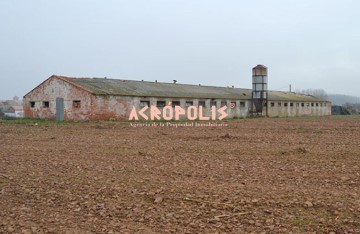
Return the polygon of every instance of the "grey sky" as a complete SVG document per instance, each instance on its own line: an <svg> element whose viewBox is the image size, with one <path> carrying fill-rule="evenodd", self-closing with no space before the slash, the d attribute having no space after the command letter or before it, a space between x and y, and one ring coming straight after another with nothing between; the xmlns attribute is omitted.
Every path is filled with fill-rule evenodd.
<svg viewBox="0 0 360 234"><path fill-rule="evenodd" d="M85 77L101 77L170 82L175 79L180 83L202 84L251 88L251 68L259 63L269 67L269 88L277 90L286 90L290 83L294 89L322 88L329 93L339 93L359 96L360 78L360 13L360 0L254 0L250 1L230 0L66 0L59 1L38 0L0 0L0 99L11 98L16 94L21 97L52 74Z"/></svg>

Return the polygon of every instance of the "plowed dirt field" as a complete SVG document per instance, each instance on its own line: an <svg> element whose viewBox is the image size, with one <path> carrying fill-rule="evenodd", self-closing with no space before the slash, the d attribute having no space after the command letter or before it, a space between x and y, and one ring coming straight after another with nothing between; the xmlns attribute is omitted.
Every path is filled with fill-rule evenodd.
<svg viewBox="0 0 360 234"><path fill-rule="evenodd" d="M72 123L0 121L0 233L252 233L305 233L360 233L360 117L322 117L318 118L297 118L249 119L222 121L228 126L208 127L159 127L131 127L129 123L119 122L98 122Z"/></svg>

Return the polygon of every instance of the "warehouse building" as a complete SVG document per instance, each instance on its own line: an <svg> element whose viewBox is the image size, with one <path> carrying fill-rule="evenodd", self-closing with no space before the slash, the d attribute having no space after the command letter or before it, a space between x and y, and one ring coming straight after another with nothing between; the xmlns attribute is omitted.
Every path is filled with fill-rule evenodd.
<svg viewBox="0 0 360 234"><path fill-rule="evenodd" d="M231 87L220 87L197 85L179 84L175 81L171 83L125 80L101 78L76 78L53 75L24 96L24 110L25 118L52 119L72 121L117 119L118 120L128 120L131 112L134 107L139 110L146 106L155 106L160 110L168 105L181 107L185 109L191 106L202 107L205 116L211 116L212 105L218 108L226 106L227 119L238 118L243 118L253 115L267 115L271 117L314 116L331 115L331 103L316 97L289 92L267 91L267 71L262 75L266 74L266 79L262 79L262 91L258 92L256 81L257 70L267 68L259 65L253 69L253 89L246 89Z"/></svg>

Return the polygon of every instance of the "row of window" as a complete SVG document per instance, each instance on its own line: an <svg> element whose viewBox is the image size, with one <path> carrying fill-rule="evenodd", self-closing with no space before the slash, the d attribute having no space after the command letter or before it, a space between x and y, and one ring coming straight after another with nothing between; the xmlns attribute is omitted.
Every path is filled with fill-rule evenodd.
<svg viewBox="0 0 360 234"><path fill-rule="evenodd" d="M305 107L306 104L306 107L315 107L313 106L320 107L318 106L322 107L327 105L324 103L302 103L304 102L300 103L299 102L295 103L297 108L298 107L301 105L301 107ZM278 102L278 107L283 107L281 106L288 107L288 106L293 107L294 105L294 103L290 102L291 103L286 102L282 103L283 102ZM271 107L275 107L275 103L273 102L271 102L270 105Z"/></svg>
<svg viewBox="0 0 360 234"><path fill-rule="evenodd" d="M42 103L42 107L45 108L49 108L50 104L49 105L49 101L43 101ZM30 101L30 107L33 108L35 107L35 102L34 101Z"/></svg>
<svg viewBox="0 0 360 234"><path fill-rule="evenodd" d="M81 106L81 101L79 100L74 100L73 103L73 108L80 108ZM48 101L42 101L42 107L45 108L49 108L50 106L50 102ZM31 108L35 108L36 102L34 101L30 101L29 103Z"/></svg>
<svg viewBox="0 0 360 234"><path fill-rule="evenodd" d="M327 105L324 103L302 103L296 102L295 104L298 108L301 104L301 107L308 107L312 107L316 106L317 107L322 107ZM286 102L282 103L283 102L278 102L278 107L289 107L287 106L293 107L294 103L290 102L290 103ZM162 101L160 100L156 102L156 106L160 108L165 107L166 105L166 101ZM73 108L80 108L81 106L81 101L79 100L73 100ZM150 101L146 100L141 100L140 103L140 107L150 106ZM50 105L49 101L42 101L42 107L44 108L48 108L51 106ZM180 101L171 101L171 103L172 107L179 106L180 106ZM191 101L186 101L185 104L186 107L193 106L195 102ZM203 101L198 101L198 106L206 107L206 102L202 100ZM213 106L217 106L218 101L212 100L210 102L210 107ZM220 107L227 106L227 101L224 100L220 101ZM237 106L236 101L232 101L230 102L231 108L233 108ZM31 108L35 108L35 101L30 101L30 106ZM241 101L239 102L241 107L245 107L245 102ZM275 107L275 102L271 102L270 105L271 107ZM265 105L266 107L266 102Z"/></svg>
<svg viewBox="0 0 360 234"><path fill-rule="evenodd" d="M317 107L322 107L327 105L324 103L301 103L297 102L295 103L296 107L302 106L300 107L312 107L316 106ZM289 102L278 102L278 107L282 107L282 106L286 107L290 106L291 107L295 106L293 102L287 103ZM156 106L160 108L166 106L166 102L164 101L156 101ZM141 100L140 103L140 107L149 106L150 106L150 101ZM172 101L171 103L172 107L179 106L180 106L180 101ZM195 102L191 101L186 101L185 104L186 107L193 106ZM206 107L205 102L206 101L198 101L198 106ZM220 101L220 107L227 106L227 101ZM217 106L217 101L210 101L210 107L213 106ZM233 108L237 106L236 102L235 101L231 101L231 107ZM240 103L240 107L245 107L245 102L241 101ZM270 105L271 107L275 107L275 102L271 102ZM266 107L266 102L265 105Z"/></svg>
<svg viewBox="0 0 360 234"><path fill-rule="evenodd" d="M141 100L140 103L140 107L150 106L150 101L145 100ZM166 106L166 101L157 101L156 104L157 107L161 108ZM180 106L180 101L171 101L171 103L172 107L179 106ZM193 106L195 102L191 101L186 101L185 103L185 107ZM204 101L198 101L198 106L206 107L206 102ZM217 106L217 101L211 99L209 107L210 106ZM220 107L227 106L227 101L220 101ZM235 101L231 101L231 106L232 108L236 107L236 103ZM240 102L240 107L245 107L245 102Z"/></svg>

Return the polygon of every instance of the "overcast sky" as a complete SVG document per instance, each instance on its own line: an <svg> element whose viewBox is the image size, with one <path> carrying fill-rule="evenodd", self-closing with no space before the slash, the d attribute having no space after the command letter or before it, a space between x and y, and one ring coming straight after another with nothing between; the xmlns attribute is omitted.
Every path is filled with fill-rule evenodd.
<svg viewBox="0 0 360 234"><path fill-rule="evenodd" d="M65 0L58 1L40 0L0 0L0 99L11 98L15 95L22 96L53 74L80 77L103 77L125 79L170 82L175 79L182 83L251 88L251 68L258 64L265 64L269 69L269 89L287 91L290 83L294 89L313 89L322 88L328 93L336 93L360 96L360 0L253 0L249 1L231 0Z"/></svg>

